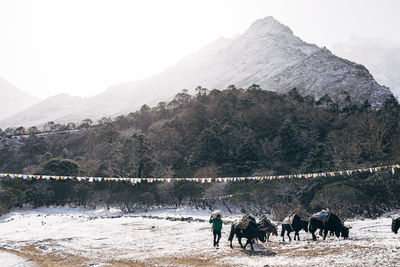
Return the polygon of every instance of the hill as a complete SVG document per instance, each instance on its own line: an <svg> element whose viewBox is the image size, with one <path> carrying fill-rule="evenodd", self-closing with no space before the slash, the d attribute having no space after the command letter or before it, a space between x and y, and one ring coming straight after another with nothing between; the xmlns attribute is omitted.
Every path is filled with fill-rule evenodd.
<svg viewBox="0 0 400 267"><path fill-rule="evenodd" d="M303 97L295 90L282 94L262 90L255 84L249 90L243 90L232 86L225 91L200 89L194 97L182 91L169 103L160 102L154 109L144 104L140 110L114 119L105 119L101 123L71 131L52 132L28 135L4 136L0 139L0 171L8 173L34 173L52 175L62 175L102 177L227 177L308 173L388 165L400 162L400 130L398 122L400 117L400 106L393 96L388 98L380 110L374 110L368 105L356 105L348 95L345 107L339 109L337 104L325 96L323 101L317 101L311 96ZM227 194L236 195L231 201L244 210L255 212L273 212L278 216L296 208L309 212L314 209L328 207L347 216L357 214L372 216L397 207L400 189L399 174L383 171L312 179L286 179L261 182L226 183L205 185L191 182L163 183L133 185L122 183L95 183L64 181L5 180L3 184L4 198L0 197L9 206L20 203L30 203L36 206L55 204L76 203L80 205L101 202L116 205L127 211L158 205L180 205L184 203L201 207L213 205L216 197ZM212 199L204 203L203 198Z"/></svg>

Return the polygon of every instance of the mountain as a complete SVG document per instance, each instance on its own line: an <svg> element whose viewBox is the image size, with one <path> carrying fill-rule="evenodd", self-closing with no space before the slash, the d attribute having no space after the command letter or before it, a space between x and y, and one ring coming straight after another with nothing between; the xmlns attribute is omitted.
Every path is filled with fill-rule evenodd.
<svg viewBox="0 0 400 267"><path fill-rule="evenodd" d="M13 116L0 124L26 125L32 122L46 122L50 120L72 120L88 118L96 119L105 116L113 116L134 111L144 104L155 105L161 101L170 101L173 96L185 88L192 92L199 85L211 89L215 88L224 89L231 85L245 88L253 84L258 84L264 89L284 93L296 87L301 95L314 95L317 99L328 93L334 101L339 101L344 98L343 91L347 91L352 99L353 103L361 103L367 100L373 107L379 107L390 93L389 89L377 83L367 69L363 66L335 56L329 50L304 42L287 27L270 16L253 23L248 30L234 39L220 38L202 49L186 57L160 74L141 80L122 84L111 87L103 93L96 96L72 103L65 109L64 104L60 103L58 111L53 114L44 114L43 110L47 110L44 103L39 103L42 108L26 110L24 114L29 114L30 121L27 116Z"/></svg>
<svg viewBox="0 0 400 267"><path fill-rule="evenodd" d="M18 113L30 106L40 101L40 99L32 96L20 90L2 78L0 78L0 121L8 117Z"/></svg>
<svg viewBox="0 0 400 267"><path fill-rule="evenodd" d="M116 97L130 95L129 99L136 99L137 92L132 88L141 88L145 91L155 92L156 97L148 100L150 104L154 104L158 101L169 99L181 89L185 88L193 91L195 87L199 85L209 88L216 88L223 89L232 84L245 88L255 83L260 85L264 89L284 93L296 87L301 94L306 95L312 94L318 99L328 93L334 100L343 97L341 91L348 91L354 102L361 103L366 99L375 106L379 107L390 93L389 89L379 85L372 77L367 69L363 66L335 56L329 50L307 43L296 37L290 29L276 20L272 17L267 17L253 23L246 32L233 40L225 39L220 39L194 54L185 58L159 75L151 78L146 82L139 84L135 82L124 84L110 88L106 94L112 94ZM139 108L133 105L129 108Z"/></svg>
<svg viewBox="0 0 400 267"><path fill-rule="evenodd" d="M1 121L0 126L23 126L27 127L40 125L50 121L56 121L59 123L67 123L73 121L80 121L82 118L81 112L82 112L85 102L83 98L79 97L72 97L66 94L58 94L60 95L53 96L33 105L26 109L8 118Z"/></svg>
<svg viewBox="0 0 400 267"><path fill-rule="evenodd" d="M333 52L344 58L358 62L364 65L368 68L379 83L389 86L395 96L400 97L400 44L395 44L383 39L377 39L356 37L352 37L350 40L344 43L337 43L332 46Z"/></svg>

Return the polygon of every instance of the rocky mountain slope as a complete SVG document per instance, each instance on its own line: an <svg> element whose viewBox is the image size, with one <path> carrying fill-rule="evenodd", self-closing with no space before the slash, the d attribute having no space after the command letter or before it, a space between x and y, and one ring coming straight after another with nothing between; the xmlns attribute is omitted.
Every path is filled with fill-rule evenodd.
<svg viewBox="0 0 400 267"><path fill-rule="evenodd" d="M20 112L26 108L40 101L40 99L32 96L18 89L4 79L0 77L0 120L4 119Z"/></svg>
<svg viewBox="0 0 400 267"><path fill-rule="evenodd" d="M332 50L335 53L339 56L350 60L358 62L366 66L371 72L376 80L381 84L388 86L394 94L399 97L400 95L400 44L392 43L386 40L376 39L369 39L357 37L353 37L348 42L342 43L337 43L333 45Z"/></svg>
<svg viewBox="0 0 400 267"><path fill-rule="evenodd" d="M66 103L62 102L58 103L58 110L51 108L52 113L45 113L49 108L45 106L46 102L41 103L27 110L0 123L0 125L22 125L27 126L54 120L61 122L69 120L77 120L87 118L97 119L103 116L113 116L137 110L142 104L155 105L161 101L168 101L184 88L193 93L195 87L199 85L211 89L215 88L224 89L232 84L245 88L253 84L259 84L263 89L281 92L286 92L296 87L302 95L314 95L317 99L328 93L333 100L342 99L344 90L350 93L353 103L361 103L367 100L375 107L379 107L390 93L389 89L378 84L373 78L367 69L361 65L337 57L328 50L303 41L298 37L286 26L271 17L266 17L253 23L247 31L234 39L220 38L197 52L184 58L179 62L157 75L141 80L122 84L111 87L103 93L87 99L71 99L65 95Z"/></svg>

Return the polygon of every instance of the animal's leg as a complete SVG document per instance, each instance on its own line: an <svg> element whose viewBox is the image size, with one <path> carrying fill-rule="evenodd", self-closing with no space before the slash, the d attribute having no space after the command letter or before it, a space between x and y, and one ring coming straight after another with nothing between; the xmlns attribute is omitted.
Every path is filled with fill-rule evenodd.
<svg viewBox="0 0 400 267"><path fill-rule="evenodd" d="M243 247L241 240L241 237L238 237L238 241L241 247L242 249Z"/></svg>
<svg viewBox="0 0 400 267"><path fill-rule="evenodd" d="M312 233L312 237L313 241L316 241L317 239L315 233L316 229L314 229L310 227L310 230L309 228L311 235Z"/></svg>
<svg viewBox="0 0 400 267"><path fill-rule="evenodd" d="M251 250L254 251L253 244L252 240L251 242L250 240Z"/></svg>
<svg viewBox="0 0 400 267"><path fill-rule="evenodd" d="M249 240L248 238L244 247L242 246L243 249L245 249L249 242Z"/></svg>
<svg viewBox="0 0 400 267"><path fill-rule="evenodd" d="M323 229L321 228L319 232L319 235L322 236L323 236Z"/></svg>
<svg viewBox="0 0 400 267"><path fill-rule="evenodd" d="M328 233L328 230L324 230L324 233L323 240L326 240L326 237Z"/></svg>
<svg viewBox="0 0 400 267"><path fill-rule="evenodd" d="M232 244L235 234L237 235L236 232L234 225L233 226L232 224L231 229L228 240L230 241L230 247L233 248Z"/></svg>
<svg viewBox="0 0 400 267"><path fill-rule="evenodd" d="M271 233L267 233L267 242L269 242L269 237Z"/></svg>
<svg viewBox="0 0 400 267"><path fill-rule="evenodd" d="M290 232L288 231L287 230L287 235L289 239L289 243L290 242L292 241L290 236Z"/></svg>
<svg viewBox="0 0 400 267"><path fill-rule="evenodd" d="M283 242L285 242L284 238L285 230L283 225L282 224L281 236L283 240Z"/></svg>
<svg viewBox="0 0 400 267"><path fill-rule="evenodd" d="M295 235L297 235L297 240L300 241L299 232L298 230L296 233L295 231Z"/></svg>

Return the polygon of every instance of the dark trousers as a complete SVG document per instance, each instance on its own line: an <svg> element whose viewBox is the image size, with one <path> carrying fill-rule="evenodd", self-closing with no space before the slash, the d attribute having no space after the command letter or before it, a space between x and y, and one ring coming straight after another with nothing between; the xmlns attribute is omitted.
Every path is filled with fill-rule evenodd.
<svg viewBox="0 0 400 267"><path fill-rule="evenodd" d="M214 246L219 245L219 241L221 237L221 230L215 231L217 230L213 230L214 242Z"/></svg>

